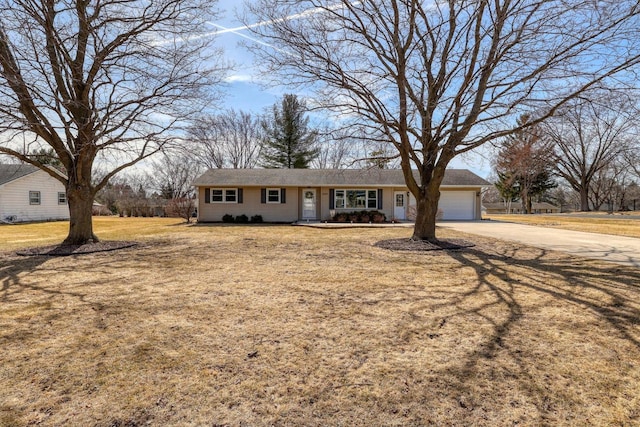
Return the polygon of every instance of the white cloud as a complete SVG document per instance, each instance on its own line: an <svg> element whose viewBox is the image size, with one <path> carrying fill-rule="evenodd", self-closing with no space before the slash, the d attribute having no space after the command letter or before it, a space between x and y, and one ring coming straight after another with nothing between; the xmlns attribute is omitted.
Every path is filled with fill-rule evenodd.
<svg viewBox="0 0 640 427"><path fill-rule="evenodd" d="M230 83L241 82L245 83L246 82L251 83L255 82L255 80L254 76L245 74L234 74L236 75L231 75L225 78L225 82Z"/></svg>

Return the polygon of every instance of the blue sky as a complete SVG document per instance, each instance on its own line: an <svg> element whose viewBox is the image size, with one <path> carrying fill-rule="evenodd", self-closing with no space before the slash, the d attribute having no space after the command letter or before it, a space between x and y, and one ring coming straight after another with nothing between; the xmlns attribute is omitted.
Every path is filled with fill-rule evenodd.
<svg viewBox="0 0 640 427"><path fill-rule="evenodd" d="M218 29L219 33L216 37L216 44L223 47L225 57L234 64L234 68L230 73L227 81L228 85L225 98L222 103L224 107L259 112L277 102L279 97L288 92L286 87L266 87L260 84L260 74L253 60L253 55L240 43L250 41L240 34L250 37L249 31L229 32L222 28L232 29L244 26L235 16L242 13L242 2L235 0L218 0L218 6L220 10L219 19L212 22L219 27L212 26L212 30Z"/></svg>
<svg viewBox="0 0 640 427"><path fill-rule="evenodd" d="M217 7L221 10L218 19L212 22L212 30L219 29L215 42L224 49L225 58L234 64L234 68L229 74L227 81L226 95L220 104L221 108L231 108L253 112L261 112L273 105L284 93L298 93L295 89L283 86L279 87L261 85L260 72L251 53L240 42L251 42L248 38L252 36L248 30L228 31L230 29L236 29L244 25L235 17L242 14L243 2L236 0L218 0ZM487 177L491 171L490 163L484 156L471 153L456 158L450 163L449 168L463 168L468 169L483 177Z"/></svg>

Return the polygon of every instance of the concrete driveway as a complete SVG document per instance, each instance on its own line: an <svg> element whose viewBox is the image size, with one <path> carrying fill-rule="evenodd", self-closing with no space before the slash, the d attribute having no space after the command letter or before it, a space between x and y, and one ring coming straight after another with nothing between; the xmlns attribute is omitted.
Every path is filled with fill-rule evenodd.
<svg viewBox="0 0 640 427"><path fill-rule="evenodd" d="M575 255L624 265L628 265L640 268L640 239L636 238L574 231L525 225L491 220L491 221L448 222L441 222L437 225L444 228L450 228L466 233L519 242L531 246L549 250L561 251Z"/></svg>

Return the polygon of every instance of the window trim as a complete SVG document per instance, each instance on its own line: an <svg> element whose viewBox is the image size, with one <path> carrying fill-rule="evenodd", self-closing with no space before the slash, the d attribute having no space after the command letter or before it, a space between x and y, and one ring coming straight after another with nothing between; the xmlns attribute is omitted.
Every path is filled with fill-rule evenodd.
<svg viewBox="0 0 640 427"><path fill-rule="evenodd" d="M29 194L29 204L32 205L41 205L42 201L41 195L41 191L31 191L30 189ZM34 197L31 196L36 196L37 198L37 202Z"/></svg>
<svg viewBox="0 0 640 427"><path fill-rule="evenodd" d="M58 205L66 205L67 203L67 199L66 192L58 192Z"/></svg>
<svg viewBox="0 0 640 427"><path fill-rule="evenodd" d="M282 193L281 188L266 188L266 203L269 204L280 204L281 202L281 195ZM270 200L270 192L274 192L276 195L277 200Z"/></svg>
<svg viewBox="0 0 640 427"><path fill-rule="evenodd" d="M238 188L209 188L210 203L215 204L231 203L238 204L239 193ZM214 200L214 191L221 191L222 200ZM228 196L228 192L234 192L233 200L229 200Z"/></svg>
<svg viewBox="0 0 640 427"><path fill-rule="evenodd" d="M378 199L379 194L377 189L365 188L341 188L334 190L333 204L335 210L377 210L379 201ZM357 192L359 191L364 191L364 206L359 207L357 206L348 206L349 199L347 196L347 192ZM369 197L372 193L375 197ZM370 207L370 205L375 205L375 207Z"/></svg>

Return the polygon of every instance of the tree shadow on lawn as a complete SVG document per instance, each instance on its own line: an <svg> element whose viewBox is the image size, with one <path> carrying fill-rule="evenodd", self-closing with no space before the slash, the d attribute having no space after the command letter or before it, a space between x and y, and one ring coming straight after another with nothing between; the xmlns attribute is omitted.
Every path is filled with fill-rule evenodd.
<svg viewBox="0 0 640 427"><path fill-rule="evenodd" d="M46 266L47 262L57 260L60 256L38 255L22 256L11 253L9 254L0 254L0 304L10 303L24 291L33 291L53 297L60 296L69 296L90 304L87 300L90 290L85 293L76 291L80 287L76 284L67 288L59 286L53 287L42 284L42 286L28 283L20 278L36 272L42 273L48 270ZM109 257L95 257L90 260L92 273L104 276L105 280L97 280L94 276L87 285L89 288L109 283L108 274L111 262ZM69 262L64 265L57 264L50 269L50 274L58 276L78 272L78 266L73 262ZM65 254L64 258L75 260L77 256L90 256L96 252L88 252L77 254ZM106 254L112 251L97 252Z"/></svg>
<svg viewBox="0 0 640 427"><path fill-rule="evenodd" d="M520 393L524 393L528 404L534 403L538 422L568 422L567 413L574 413L578 420L589 420L588 416L580 413L583 406L593 413L593 407L599 405L609 410L619 403L618 415L623 414L622 423L640 419L640 409L632 396L624 396L623 388L616 381L623 382L625 374L619 372L627 368L638 379L638 367L634 365L640 354L640 270L611 264L593 262L539 249L529 249L523 257L517 247L501 249L480 246L445 253L465 268L472 268L478 283L471 290L447 299L442 304L452 304L460 309L453 315L476 317L479 324L490 324L492 330L462 362L442 373L449 379L453 378L456 384L451 384L460 394L460 406L465 409L482 408L483 402L477 398L478 378L490 389L495 381L515 379ZM601 368L596 364L590 368L572 360L572 354L580 360L601 359L609 373L620 374L609 391L598 383L606 382L606 375L581 371ZM523 402L515 398L510 402L516 415ZM564 380L567 393L563 393L560 384ZM439 304L429 304L431 310L437 309ZM573 343L568 342L567 335L572 337ZM496 392L505 390L496 386ZM613 356L602 354L611 351Z"/></svg>
<svg viewBox="0 0 640 427"><path fill-rule="evenodd" d="M228 389L231 397L265 412L274 423L309 424L310 420L327 424L362 424L383 415L390 425L503 425L612 424L615 419L600 412L618 412L618 424L634 423L632 395L627 397L623 382L638 382L640 342L640 270L590 261L515 245L495 246L495 241L475 240L478 246L457 251L442 251L390 256L386 266L377 249L357 256L379 274L396 277L395 269L412 269L410 274L396 276L403 282L396 287L371 279L371 286L314 288L305 281L288 283L275 294L288 303L287 313L306 319L302 324L265 323L271 299L259 300L264 310L243 311L247 325L228 329L238 353L259 350L259 356L249 360L210 355L209 344L197 347L216 363L228 364L229 378L216 378L215 386ZM91 299L91 288L108 284L113 258L106 254L79 258L105 279L92 279L85 291L81 282L71 286L46 287L46 283L33 284L23 278L30 273L70 274L80 267L76 262L63 263L48 257L0 256L0 309L12 304L19 310L25 309L20 293L33 291L53 300L59 297L75 297L96 311L95 326L100 326L101 303ZM281 387L282 399L294 409L273 415L270 400L234 387L235 381ZM363 243L355 243L329 260L322 251L323 262L346 272L356 259L349 256ZM242 245L254 245L244 241L224 243L218 250L244 252ZM315 255L302 242L283 254ZM157 244L168 260L175 250L175 241ZM238 416L240 409L221 407L221 420ZM313 384L290 396L289 386L296 390L300 378ZM579 364L592 358L603 361L604 369ZM438 266L451 280L433 279ZM12 335L30 332L28 320ZM315 418L295 418L296 414L320 414ZM288 362L293 359L303 367L292 369ZM308 266L317 266L318 259L311 256ZM63 307L55 315L68 316ZM237 335L239 330L251 331L245 336ZM209 339L224 333L217 329ZM308 347L310 354L303 354L299 349ZM353 423L353 417L363 417L360 423ZM231 295L235 288L222 288ZM611 356L592 351L613 352Z"/></svg>

